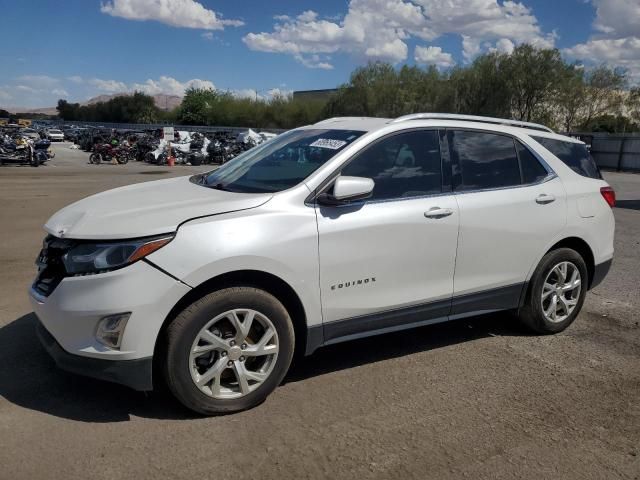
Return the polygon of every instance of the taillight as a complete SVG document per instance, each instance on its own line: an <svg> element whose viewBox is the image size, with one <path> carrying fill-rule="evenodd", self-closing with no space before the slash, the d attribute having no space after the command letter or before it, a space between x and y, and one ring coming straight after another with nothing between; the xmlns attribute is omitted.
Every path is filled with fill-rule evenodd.
<svg viewBox="0 0 640 480"><path fill-rule="evenodd" d="M609 186L605 187L601 187L600 192L603 197L609 206L612 208L615 206L616 197L615 195L615 191Z"/></svg>

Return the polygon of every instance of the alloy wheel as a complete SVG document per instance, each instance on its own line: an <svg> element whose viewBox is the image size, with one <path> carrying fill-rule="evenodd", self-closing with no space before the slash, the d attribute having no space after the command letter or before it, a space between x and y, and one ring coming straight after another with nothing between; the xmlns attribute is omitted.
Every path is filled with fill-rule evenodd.
<svg viewBox="0 0 640 480"><path fill-rule="evenodd" d="M191 377L197 387L208 396L218 399L226 399L242 397L257 389L270 375L276 363L279 349L277 332L272 322L266 316L255 310L249 309L233 309L218 315L204 326L197 335L191 347L189 361Z"/></svg>
<svg viewBox="0 0 640 480"><path fill-rule="evenodd" d="M560 323L570 316L576 307L580 296L581 288L581 275L577 266L571 262L567 261L563 261L554 266L548 273L542 288L541 300L542 310L547 320L553 323Z"/></svg>

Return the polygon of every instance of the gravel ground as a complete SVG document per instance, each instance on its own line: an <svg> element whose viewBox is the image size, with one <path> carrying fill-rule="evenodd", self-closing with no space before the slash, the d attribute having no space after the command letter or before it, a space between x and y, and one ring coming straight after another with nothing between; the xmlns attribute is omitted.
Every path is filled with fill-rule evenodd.
<svg viewBox="0 0 640 480"><path fill-rule="evenodd" d="M262 479L297 478L573 478L577 479L640 478L640 244L640 174L605 174L618 193L616 255L613 268L604 283L588 295L585 307L575 323L560 335L539 337L526 334L507 315L492 315L346 343L323 349L296 364L285 382L263 405L245 413L215 418L197 418L163 394L145 395L119 386L67 374L56 369L33 335L34 320L25 292L36 271L33 262L44 234L40 227L53 212L76 199L117 186L206 170L202 167L155 167L133 163L124 166L87 164L87 155L60 143L51 167L0 167L0 266L0 479L78 478L109 479L177 478Z"/></svg>

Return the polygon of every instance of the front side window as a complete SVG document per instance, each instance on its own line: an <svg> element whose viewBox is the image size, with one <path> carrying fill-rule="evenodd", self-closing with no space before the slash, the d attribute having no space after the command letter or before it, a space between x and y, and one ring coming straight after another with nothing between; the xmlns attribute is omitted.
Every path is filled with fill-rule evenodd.
<svg viewBox="0 0 640 480"><path fill-rule="evenodd" d="M360 153L342 169L341 175L371 178L375 183L370 200L382 200L420 196L440 193L442 189L442 172L438 132L434 130L416 130L393 135L383 139L368 147Z"/></svg>
<svg viewBox="0 0 640 480"><path fill-rule="evenodd" d="M576 143L536 136L531 137L538 142L575 172L581 175L589 178L600 179L601 175L599 170L595 162L591 156L585 144L581 143Z"/></svg>
<svg viewBox="0 0 640 480"><path fill-rule="evenodd" d="M250 193L272 193L288 189L300 183L355 140L365 133L361 131L317 129L302 129L289 131L245 152L206 176L197 176L198 182L211 188L235 192Z"/></svg>
<svg viewBox="0 0 640 480"><path fill-rule="evenodd" d="M460 177L455 188L462 191L500 188L521 185L520 169L513 139L507 136L491 133L457 130L449 130L448 135L452 162L460 167Z"/></svg>

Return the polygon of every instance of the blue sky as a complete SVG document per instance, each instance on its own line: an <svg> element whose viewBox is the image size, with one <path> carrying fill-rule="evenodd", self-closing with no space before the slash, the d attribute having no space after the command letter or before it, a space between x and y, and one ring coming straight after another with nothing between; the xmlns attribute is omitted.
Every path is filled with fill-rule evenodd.
<svg viewBox="0 0 640 480"><path fill-rule="evenodd" d="M330 88L346 81L352 69L371 60L383 60L396 64L433 64L442 69L470 62L478 54L495 49L507 52L520 43L559 48L567 59L628 68L632 81L640 80L640 0L524 0L517 2L498 0L367 0L281 1L235 0L113 0L17 1L1 0L3 42L0 52L0 106L41 107L54 105L59 97L81 102L95 95L137 90L153 93L181 94L189 85L229 89L240 95L268 96L270 91Z"/></svg>

